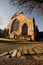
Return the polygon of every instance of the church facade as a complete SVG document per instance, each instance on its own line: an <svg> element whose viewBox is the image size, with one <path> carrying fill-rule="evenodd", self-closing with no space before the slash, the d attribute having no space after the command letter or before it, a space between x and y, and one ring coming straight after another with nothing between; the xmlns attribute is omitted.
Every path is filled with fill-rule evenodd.
<svg viewBox="0 0 43 65"><path fill-rule="evenodd" d="M35 23L34 19L31 19L27 17L22 13L24 12L19 12L21 13L16 13L11 19L9 24L8 25L6 29L10 30L9 31L9 38L16 38L19 37L17 38L21 37L19 38L26 37L29 39L30 37L31 40L35 40Z"/></svg>

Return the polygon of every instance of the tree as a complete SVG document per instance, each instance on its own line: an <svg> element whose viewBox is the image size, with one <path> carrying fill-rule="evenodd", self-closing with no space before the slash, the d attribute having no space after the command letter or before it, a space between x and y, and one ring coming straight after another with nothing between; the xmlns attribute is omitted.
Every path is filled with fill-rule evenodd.
<svg viewBox="0 0 43 65"><path fill-rule="evenodd" d="M35 27L35 37L36 41L39 41L40 40L39 35L39 30L37 24Z"/></svg>
<svg viewBox="0 0 43 65"><path fill-rule="evenodd" d="M9 29L4 29L4 30L3 34L6 39L9 34Z"/></svg>
<svg viewBox="0 0 43 65"><path fill-rule="evenodd" d="M0 29L0 36L1 38L4 37L3 32L4 34L4 30Z"/></svg>
<svg viewBox="0 0 43 65"><path fill-rule="evenodd" d="M23 10L26 11L32 12L35 8L35 12L36 10L38 14L43 15L43 0L9 0L10 4L13 4L14 7L15 5L20 7L20 6L25 9Z"/></svg>

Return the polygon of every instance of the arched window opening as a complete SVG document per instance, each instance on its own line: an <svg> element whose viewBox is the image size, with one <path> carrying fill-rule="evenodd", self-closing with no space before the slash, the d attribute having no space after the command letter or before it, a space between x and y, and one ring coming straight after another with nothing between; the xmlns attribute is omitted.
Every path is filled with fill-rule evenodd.
<svg viewBox="0 0 43 65"><path fill-rule="evenodd" d="M11 28L11 32L14 31L18 30L19 26L19 21L16 19L15 19L12 24Z"/></svg>
<svg viewBox="0 0 43 65"><path fill-rule="evenodd" d="M27 35L28 33L28 27L26 23L24 23L24 25L22 27L22 35Z"/></svg>

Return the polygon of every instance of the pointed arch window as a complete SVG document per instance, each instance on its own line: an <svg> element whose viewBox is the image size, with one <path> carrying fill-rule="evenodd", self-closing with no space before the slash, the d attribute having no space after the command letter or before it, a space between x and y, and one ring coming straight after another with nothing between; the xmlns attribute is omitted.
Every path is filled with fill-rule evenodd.
<svg viewBox="0 0 43 65"><path fill-rule="evenodd" d="M28 33L28 27L26 23L24 23L22 27L22 35L27 35Z"/></svg>
<svg viewBox="0 0 43 65"><path fill-rule="evenodd" d="M19 26L19 20L17 19L15 19L12 24L11 28L11 32L14 31L18 30Z"/></svg>

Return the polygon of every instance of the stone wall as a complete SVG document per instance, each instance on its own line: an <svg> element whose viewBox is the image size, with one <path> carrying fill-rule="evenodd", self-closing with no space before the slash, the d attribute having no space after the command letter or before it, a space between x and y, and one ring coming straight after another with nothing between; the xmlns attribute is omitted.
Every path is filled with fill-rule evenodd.
<svg viewBox="0 0 43 65"><path fill-rule="evenodd" d="M19 14L19 15L15 17L14 15L14 18L11 19L9 24L7 28L8 30L9 28L9 32L10 38L14 38L14 34L21 35L22 31L22 28L25 23L27 24L28 30L28 35L31 35L32 40L36 39L34 37L34 24L33 20L27 17L22 14ZM15 31L12 31L12 34L11 31L12 24L15 19L18 19L19 23L19 29Z"/></svg>

